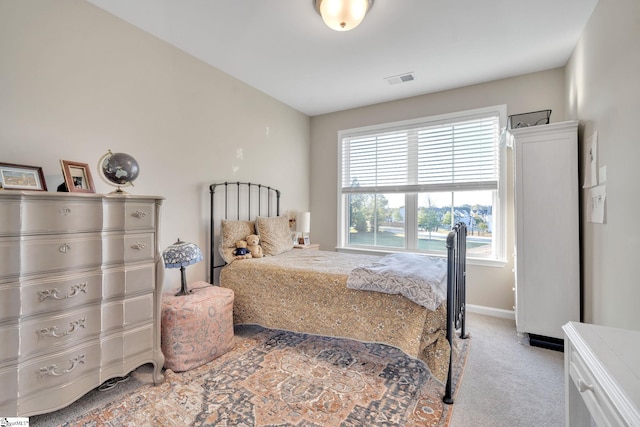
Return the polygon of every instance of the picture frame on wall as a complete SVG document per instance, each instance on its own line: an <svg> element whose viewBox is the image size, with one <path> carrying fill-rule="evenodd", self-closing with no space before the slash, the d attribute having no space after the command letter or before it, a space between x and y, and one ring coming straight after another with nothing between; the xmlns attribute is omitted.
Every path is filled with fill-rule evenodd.
<svg viewBox="0 0 640 427"><path fill-rule="evenodd" d="M61 160L63 174L66 187L69 192L95 193L95 188L91 173L88 165L89 164L65 160Z"/></svg>
<svg viewBox="0 0 640 427"><path fill-rule="evenodd" d="M47 191L47 189L42 167L5 163L0 163L0 188L7 190L38 191Z"/></svg>

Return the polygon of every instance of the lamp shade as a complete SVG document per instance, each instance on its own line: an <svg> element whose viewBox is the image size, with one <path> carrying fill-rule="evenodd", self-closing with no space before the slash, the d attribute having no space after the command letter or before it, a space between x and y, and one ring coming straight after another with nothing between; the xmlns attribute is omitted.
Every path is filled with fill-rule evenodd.
<svg viewBox="0 0 640 427"><path fill-rule="evenodd" d="M185 270L186 266L197 263L203 259L202 251L198 246L192 243L183 242L178 239L175 243L165 249L162 254L164 262L166 268L180 268L181 274L181 288L175 296L188 295L192 292L187 289Z"/></svg>
<svg viewBox="0 0 640 427"><path fill-rule="evenodd" d="M315 0L316 7L326 25L330 28L336 31L347 31L356 27L361 23L370 7L372 0Z"/></svg>
<svg viewBox="0 0 640 427"><path fill-rule="evenodd" d="M162 254L164 262L166 268L178 268L187 266L202 261L203 257L201 249L193 243L183 242L179 240L165 249Z"/></svg>
<svg viewBox="0 0 640 427"><path fill-rule="evenodd" d="M310 212L301 212L297 214L296 219L296 231L304 233L309 233L310 231Z"/></svg>

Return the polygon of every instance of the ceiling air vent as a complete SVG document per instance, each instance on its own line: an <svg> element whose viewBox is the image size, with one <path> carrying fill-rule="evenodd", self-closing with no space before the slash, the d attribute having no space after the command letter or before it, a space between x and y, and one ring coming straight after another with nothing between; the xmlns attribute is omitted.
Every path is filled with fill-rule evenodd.
<svg viewBox="0 0 640 427"><path fill-rule="evenodd" d="M401 83L409 82L414 80L414 75L411 71L410 73L407 73L395 76L387 77L384 79L391 85L393 85Z"/></svg>

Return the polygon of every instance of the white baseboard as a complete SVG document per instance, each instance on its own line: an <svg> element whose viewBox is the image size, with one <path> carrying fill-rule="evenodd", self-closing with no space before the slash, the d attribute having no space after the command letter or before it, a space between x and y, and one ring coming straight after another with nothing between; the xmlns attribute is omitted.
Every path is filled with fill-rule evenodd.
<svg viewBox="0 0 640 427"><path fill-rule="evenodd" d="M507 310L489 307L467 304L466 307L466 311L496 317L508 319L515 320L515 312L511 310Z"/></svg>

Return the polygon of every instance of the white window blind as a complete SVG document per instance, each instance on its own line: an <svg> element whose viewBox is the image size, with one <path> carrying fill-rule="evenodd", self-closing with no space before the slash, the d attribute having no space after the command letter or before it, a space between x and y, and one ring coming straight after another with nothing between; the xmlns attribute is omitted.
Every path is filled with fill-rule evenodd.
<svg viewBox="0 0 640 427"><path fill-rule="evenodd" d="M500 169L500 118L498 112L488 112L479 116L461 117L444 121L415 123L398 128L388 128L343 135L342 142L342 193L376 193L451 190L489 190L498 188Z"/></svg>

